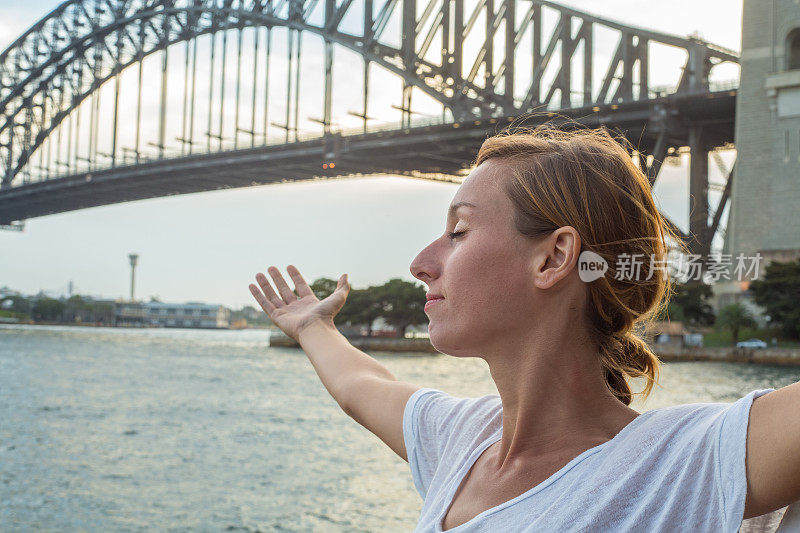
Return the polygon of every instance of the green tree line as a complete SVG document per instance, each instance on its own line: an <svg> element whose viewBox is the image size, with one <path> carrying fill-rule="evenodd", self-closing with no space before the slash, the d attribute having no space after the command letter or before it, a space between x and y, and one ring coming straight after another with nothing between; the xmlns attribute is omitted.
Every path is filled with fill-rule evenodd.
<svg viewBox="0 0 800 533"><path fill-rule="evenodd" d="M778 329L783 337L790 340L800 340L800 259L792 262L782 262L774 261L767 265L762 275L751 282L748 288L752 295L754 302L763 309L769 326ZM715 326L719 329L730 331L732 336L732 344L738 343L740 331L746 328L754 328L758 326L755 317L748 307L739 302L735 302L722 307L715 314L710 302L713 294L711 285L699 280L675 284L675 292L666 311L659 318L683 322L687 327L700 327Z"/></svg>
<svg viewBox="0 0 800 533"><path fill-rule="evenodd" d="M66 299L56 299L48 297L27 297L20 295L8 295L0 299L0 308L5 316L40 322L83 322L113 324L114 320L114 306L112 302L95 300L91 298L79 295L74 295Z"/></svg>
<svg viewBox="0 0 800 533"><path fill-rule="evenodd" d="M424 310L426 299L426 290L423 286L397 278L393 278L383 284L372 286L362 289L351 288L345 305L333 320L337 326L367 325L367 335L372 335L372 323L380 317L388 324L395 328L399 337L404 337L408 326L427 324L428 320ZM329 278L319 278L309 285L319 299L327 297L335 290L337 281Z"/></svg>

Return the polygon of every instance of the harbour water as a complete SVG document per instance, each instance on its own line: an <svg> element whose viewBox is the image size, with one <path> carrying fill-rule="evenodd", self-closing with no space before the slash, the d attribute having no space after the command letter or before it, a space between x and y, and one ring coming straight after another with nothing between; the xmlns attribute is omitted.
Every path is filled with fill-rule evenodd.
<svg viewBox="0 0 800 533"><path fill-rule="evenodd" d="M261 330L141 329L0 325L0 529L15 531L146 530L197 531L411 531L421 507L407 464L372 434L345 415L323 387L304 353L300 349L268 347L268 332ZM779 388L800 380L800 368L716 362L664 362L660 384L644 404L636 400L632 406L640 412L659 407L690 402L732 402L755 388ZM440 354L370 353L400 379L465 397L497 393L484 362L478 359L456 359Z"/></svg>

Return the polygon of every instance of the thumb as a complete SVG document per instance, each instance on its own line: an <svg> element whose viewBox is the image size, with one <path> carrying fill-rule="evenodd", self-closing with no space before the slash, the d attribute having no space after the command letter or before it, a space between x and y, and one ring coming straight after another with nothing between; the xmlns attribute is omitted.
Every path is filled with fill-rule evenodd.
<svg viewBox="0 0 800 533"><path fill-rule="evenodd" d="M347 274L343 274L339 279L337 283L337 290L341 289L345 289L349 290L349 284L347 281Z"/></svg>

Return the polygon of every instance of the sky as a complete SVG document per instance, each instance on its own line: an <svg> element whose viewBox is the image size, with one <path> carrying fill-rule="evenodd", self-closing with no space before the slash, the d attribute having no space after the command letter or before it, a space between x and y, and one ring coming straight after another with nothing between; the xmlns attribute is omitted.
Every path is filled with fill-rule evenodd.
<svg viewBox="0 0 800 533"><path fill-rule="evenodd" d="M396 278L417 282L408 269L415 255L444 232L446 210L459 185L385 175L272 185L197 193L104 206L26 220L24 231L0 231L0 284L29 295L43 290L51 296L66 294L71 281L73 293L106 298L129 297L130 271L128 253L139 253L135 295L138 300L156 297L166 302L202 301L235 308L256 304L248 289L256 274L275 264L286 276L286 265L295 264L309 283L322 276L334 279L347 272L352 288L362 288ZM683 36L695 33L712 42L736 50L740 49L742 0L643 2L639 0L562 0L562 4L620 22ZM685 230L688 226L688 165L685 157L679 166L664 165L653 193L663 212ZM0 0L0 49L4 49L59 3L45 0ZM722 181L722 174L711 164L711 181ZM387 104L386 120L395 120ZM724 157L730 166L730 153Z"/></svg>

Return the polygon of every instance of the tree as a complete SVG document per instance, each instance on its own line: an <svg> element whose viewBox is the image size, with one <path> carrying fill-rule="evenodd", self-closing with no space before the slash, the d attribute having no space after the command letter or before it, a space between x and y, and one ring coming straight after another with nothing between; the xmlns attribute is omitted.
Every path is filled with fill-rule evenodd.
<svg viewBox="0 0 800 533"><path fill-rule="evenodd" d="M108 323L113 325L114 319L114 305L110 302L98 302L94 301L92 308L92 314L90 320L93 322L98 322L104 324Z"/></svg>
<svg viewBox="0 0 800 533"><path fill-rule="evenodd" d="M767 265L762 279L753 280L748 287L753 294L755 302L766 310L771 325L780 327L782 334L789 338L800 339L800 259L793 262L780 262L774 261Z"/></svg>
<svg viewBox="0 0 800 533"><path fill-rule="evenodd" d="M398 330L400 337L405 336L405 331L408 326L427 323L427 316L424 312L424 305L426 300L424 287L395 278L384 284L377 286L371 286L365 289L351 289L344 306L334 319L335 324L367 324L369 337L372 335L372 323L379 317L383 317L386 321ZM338 281L325 278L319 278L310 285L316 296L320 299L327 297L335 290Z"/></svg>
<svg viewBox="0 0 800 533"><path fill-rule="evenodd" d="M383 304L383 310L380 315L390 324L398 328L398 337L404 337L407 326L427 323L427 316L424 312L424 306L426 302L426 291L424 287L398 278L392 278L381 288L381 300Z"/></svg>
<svg viewBox="0 0 800 533"><path fill-rule="evenodd" d="M70 322L83 322L89 320L89 316L93 314L93 305L91 301L88 301L80 295L73 295L64 302L64 313L63 320Z"/></svg>
<svg viewBox="0 0 800 533"><path fill-rule="evenodd" d="M687 318L684 315L682 307L673 301L669 301L666 312L662 311L656 318L658 320L666 320L685 323Z"/></svg>
<svg viewBox="0 0 800 533"><path fill-rule="evenodd" d="M64 305L61 301L46 297L41 298L34 304L32 314L35 321L60 321L64 309Z"/></svg>
<svg viewBox="0 0 800 533"><path fill-rule="evenodd" d="M33 305L28 299L21 295L10 295L1 300L0 302L3 308L15 313L20 313L25 315L29 315L32 313ZM11 301L10 305L5 303L5 302Z"/></svg>
<svg viewBox="0 0 800 533"><path fill-rule="evenodd" d="M674 307L670 307L670 317L674 319L683 321L686 325L693 326L709 326L714 324L715 320L713 308L707 301L713 296L712 287L701 280L694 280L686 283L680 283L675 285L675 292L671 300L670 305L674 303ZM681 310L673 316L672 311L677 311L677 307Z"/></svg>
<svg viewBox="0 0 800 533"><path fill-rule="evenodd" d="M273 322L266 313L262 310L249 305L246 305L237 310L231 310L230 315L230 321L235 322L245 320L249 323L263 325L271 325Z"/></svg>
<svg viewBox="0 0 800 533"><path fill-rule="evenodd" d="M310 287L319 300L323 300L332 294L336 289L338 281L322 277L324 278L319 278L310 284Z"/></svg>
<svg viewBox="0 0 800 533"><path fill-rule="evenodd" d="M335 321L340 323L361 324L366 324L368 329L367 335L372 336L372 324L376 318L381 315L383 305L380 293L380 287L371 286L365 289L351 289L344 306L337 316L335 317Z"/></svg>
<svg viewBox="0 0 800 533"><path fill-rule="evenodd" d="M726 306L721 309L717 320L718 325L723 328L731 330L732 334L732 344L735 345L738 341L739 333L740 329L747 327L756 328L757 324L754 318L748 309L739 303L735 303Z"/></svg>

